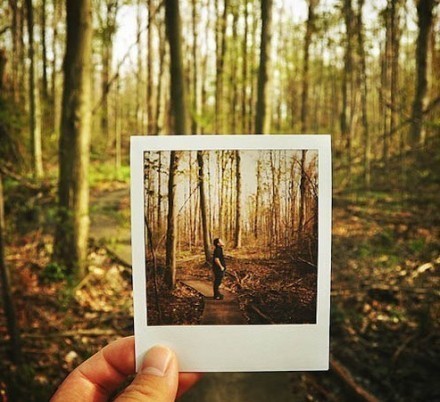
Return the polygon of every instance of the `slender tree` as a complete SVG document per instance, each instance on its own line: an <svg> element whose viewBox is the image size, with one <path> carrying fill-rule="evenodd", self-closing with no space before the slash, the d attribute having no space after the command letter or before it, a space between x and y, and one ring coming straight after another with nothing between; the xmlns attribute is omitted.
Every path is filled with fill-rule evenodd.
<svg viewBox="0 0 440 402"><path fill-rule="evenodd" d="M198 183L200 199L200 207L202 230L203 242L203 246L205 255L205 259L209 264L211 257L210 249L209 228L209 220L208 215L207 208L206 183L203 151L197 151L198 173Z"/></svg>
<svg viewBox="0 0 440 402"><path fill-rule="evenodd" d="M152 34L153 30L152 28L154 7L153 0L147 0L148 17L147 24L147 58L146 62L147 72L147 84L146 88L147 96L147 133L151 134L157 125L155 121L159 116L154 116L153 103L153 41ZM168 28L168 22L166 22L167 26ZM179 48L180 46L180 40L179 42ZM162 78L159 76L159 80ZM175 11L177 14L178 10Z"/></svg>
<svg viewBox="0 0 440 402"><path fill-rule="evenodd" d="M224 115L223 106L224 98L223 100L224 88L224 65L227 43L226 39L227 17L229 0L224 0L223 13L218 16L216 31L216 76L215 109L215 134L224 134ZM218 9L219 0L216 0L216 6Z"/></svg>
<svg viewBox="0 0 440 402"><path fill-rule="evenodd" d="M4 207L3 186L3 178L0 170L0 276L2 288L2 296L3 308L5 313L7 326L10 337L11 355L15 363L22 361L22 356L20 336L20 332L17 320L16 312L13 300L11 285L11 275L5 259L5 240L4 242L5 234Z"/></svg>
<svg viewBox="0 0 440 402"><path fill-rule="evenodd" d="M183 68L181 42L181 24L179 6L179 0L165 0L165 14L167 35L170 51L170 74L171 80L170 91L171 107L173 118L173 130L175 134L182 135L189 134L185 94L185 84ZM176 250L177 236L176 238L177 214L175 209L176 191L175 177L177 173L179 158L179 152L171 151L170 156L169 182L168 185L168 208L166 253L167 283L170 289L175 287L176 264Z"/></svg>
<svg viewBox="0 0 440 402"><path fill-rule="evenodd" d="M41 45L42 67L42 97L44 102L43 107L47 107L49 99L49 93L48 72L47 43L47 0L41 0L40 13L41 21L40 19L41 29Z"/></svg>
<svg viewBox="0 0 440 402"><path fill-rule="evenodd" d="M236 248L240 248L242 240L242 229L241 218L242 220L241 207L242 188L241 167L241 160L240 151L236 150L235 153L235 162L236 166L235 167L236 181L235 185L236 191L235 227L234 246Z"/></svg>
<svg viewBox="0 0 440 402"><path fill-rule="evenodd" d="M363 160L364 170L363 174L365 187L368 189L371 183L371 145L368 114L368 83L365 48L364 41L363 6L364 7L365 0L358 0L358 7L356 19L356 27L357 49L359 57L360 65L358 77L358 85L360 88L361 97L363 140Z"/></svg>
<svg viewBox="0 0 440 402"><path fill-rule="evenodd" d="M270 61L272 29L272 16L273 0L261 0L261 10L262 26L261 33L260 56L258 79L258 91L256 108L255 127L255 134L267 134L270 130L271 111L270 102L269 86L271 70L270 69Z"/></svg>
<svg viewBox="0 0 440 402"><path fill-rule="evenodd" d="M299 221L298 230L299 238L302 239L304 232L305 217L306 197L306 182L307 178L305 168L306 170L306 158L307 150L302 150L301 165L300 163L301 168L300 191L300 196L299 217Z"/></svg>
<svg viewBox="0 0 440 402"><path fill-rule="evenodd" d="M343 0L343 5L342 10L346 29L344 57L344 67L342 83L342 106L340 122L341 133L347 158L347 163L348 173L350 176L352 157L352 127L354 112L353 96L354 92L353 77L353 69L354 65L353 54L354 26L354 16L352 4L352 0Z"/></svg>
<svg viewBox="0 0 440 402"><path fill-rule="evenodd" d="M97 14L101 19L100 23L102 47L102 53L101 57L102 61L101 86L102 96L102 110L100 122L101 130L102 133L107 136L107 145L110 146L111 140L111 132L109 124L110 118L110 111L111 107L109 100L111 73L112 75L113 51L113 41L116 30L116 20L118 8L118 0L105 0L103 6L103 20L100 13Z"/></svg>
<svg viewBox="0 0 440 402"><path fill-rule="evenodd" d="M426 136L424 125L424 111L428 102L428 44L433 22L433 9L436 4L436 0L417 0L418 29L418 34L416 46L416 82L415 93L412 108L411 125L409 134L411 145L424 144Z"/></svg>
<svg viewBox="0 0 440 402"><path fill-rule="evenodd" d="M255 213L253 225L253 230L255 239L257 239L259 234L259 224L260 222L259 217L260 209L261 187L261 179L262 163L260 158L258 158L257 163L257 168L256 177L257 185L255 197Z"/></svg>
<svg viewBox="0 0 440 402"><path fill-rule="evenodd" d="M308 127L307 121L308 113L308 99L309 77L309 53L312 36L314 32L315 28L315 9L318 4L319 0L308 0L308 17L306 23L306 31L304 39L303 60L302 83L301 106L301 132L304 133L307 131Z"/></svg>
<svg viewBox="0 0 440 402"><path fill-rule="evenodd" d="M191 124L191 130L192 134L198 134L199 130L198 120L200 111L199 110L199 103L198 90L199 86L198 81L198 29L197 6L197 0L192 0L192 32L193 36L192 55L192 101Z"/></svg>
<svg viewBox="0 0 440 402"><path fill-rule="evenodd" d="M34 177L40 179L43 175L43 170L41 136L41 113L38 86L38 81L36 73L36 59L34 45L34 10L32 0L26 0L28 39L29 76L29 105L30 103L29 119L31 146L32 164Z"/></svg>
<svg viewBox="0 0 440 402"><path fill-rule="evenodd" d="M58 192L59 214L55 238L55 258L67 267L68 271L81 278L85 273L89 227L89 216L88 212L89 192L88 174L89 164L91 122L91 60L92 36L91 0L66 0L66 51L63 70L64 74L64 81L59 149L59 173Z"/></svg>

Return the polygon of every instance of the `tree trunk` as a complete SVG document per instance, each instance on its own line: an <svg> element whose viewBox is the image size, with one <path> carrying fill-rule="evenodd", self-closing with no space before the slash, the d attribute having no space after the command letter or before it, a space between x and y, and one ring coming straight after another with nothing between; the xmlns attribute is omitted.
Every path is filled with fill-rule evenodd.
<svg viewBox="0 0 440 402"><path fill-rule="evenodd" d="M248 99L247 95L248 67L248 52L247 50L248 46L247 41L248 43L248 2L249 1L245 0L244 7L244 32L242 48L242 76L241 111L241 133L245 134L248 129L246 124L247 118L247 105Z"/></svg>
<svg viewBox="0 0 440 402"><path fill-rule="evenodd" d="M6 318L7 327L10 338L11 358L17 364L23 360L21 347L20 332L17 320L16 312L13 300L10 272L5 260L5 231L4 208L3 185L3 180L1 172L0 175L0 276L2 287L2 300L3 308Z"/></svg>
<svg viewBox="0 0 440 402"><path fill-rule="evenodd" d="M20 45L21 43L19 35L20 31L20 25L22 22L20 18L19 6L17 1L10 0L9 5L11 9L11 23L12 45L12 65L16 67L19 63L19 59ZM19 81L19 68L12 68L12 93L14 101L17 105L19 102L19 94L20 90Z"/></svg>
<svg viewBox="0 0 440 402"><path fill-rule="evenodd" d="M192 102L191 125L191 134L198 134L199 130L198 123L199 114L198 89L198 53L197 49L198 45L198 38L197 15L197 4L196 0L192 0L192 31L193 35L192 58L192 90Z"/></svg>
<svg viewBox="0 0 440 402"><path fill-rule="evenodd" d="M169 172L168 191L168 209L167 228L166 251L166 265L165 280L169 289L174 289L176 277L176 265L177 225L177 213L175 205L176 199L176 178L179 160L179 153L175 151L171 151L170 156Z"/></svg>
<svg viewBox="0 0 440 402"><path fill-rule="evenodd" d="M366 68L366 58L364 45L363 10L365 0L358 0L358 4L357 23L356 27L357 33L357 48L360 62L359 81L358 85L359 85L361 93L362 121L363 135L363 161L364 169L363 174L365 187L369 190L371 183L371 145L368 120L368 86Z"/></svg>
<svg viewBox="0 0 440 402"><path fill-rule="evenodd" d="M239 45L237 28L238 22L238 8L235 4L234 7L231 7L233 15L232 32L232 46L231 59L230 82L234 82L236 78L237 74L239 54L239 50L238 45ZM235 134L237 133L237 123L238 91L238 85L232 85L231 97L230 104L230 117L231 125L227 127L230 133ZM243 87L245 85L243 81L242 83Z"/></svg>
<svg viewBox="0 0 440 402"><path fill-rule="evenodd" d="M198 182L200 198L200 204L201 218L202 228L203 242L205 257L206 262L209 263L211 258L210 248L209 229L208 221L207 208L208 203L206 198L205 177L204 166L203 151L197 151L198 173Z"/></svg>
<svg viewBox="0 0 440 402"><path fill-rule="evenodd" d="M105 5L106 9L105 24L102 28L103 32L102 33L102 73L101 77L102 97L102 108L100 125L101 127L101 132L107 137L107 146L111 147L111 139L109 123L111 106L109 101L110 85L110 79L112 70L113 56L113 40L116 27L117 1L109 1L107 0Z"/></svg>
<svg viewBox="0 0 440 402"><path fill-rule="evenodd" d="M66 7L67 12L66 51L63 70L64 74L64 81L59 149L59 178L58 189L59 217L55 239L55 258L67 268L69 273L73 273L79 278L84 276L86 264L89 227L89 217L88 213L89 191L88 175L90 146L91 120L91 65L92 33L91 0L67 0Z"/></svg>
<svg viewBox="0 0 440 402"><path fill-rule="evenodd" d="M307 151L302 149L301 168L300 193L300 197L299 218L299 224L298 231L300 240L303 238L305 218L306 193L306 178L305 167L306 155Z"/></svg>
<svg viewBox="0 0 440 402"><path fill-rule="evenodd" d="M143 46L141 38L142 22L142 9L141 0L137 0L137 5L136 3L137 11L136 19L137 25L137 55L136 78L136 88L135 111L135 129L137 134L140 135L144 133L143 120L143 105L141 93L142 93L143 71L143 67L142 50Z"/></svg>
<svg viewBox="0 0 440 402"><path fill-rule="evenodd" d="M347 164L348 176L351 172L352 154L352 122L354 113L352 100L354 91L353 80L353 42L354 31L353 26L354 22L354 18L352 6L352 0L343 0L343 13L346 30L346 40L344 58L344 68L342 84L342 96L341 127L341 134L347 158Z"/></svg>
<svg viewBox="0 0 440 402"><path fill-rule="evenodd" d="M423 126L424 110L428 102L428 44L433 22L433 10L436 0L417 0L418 29L419 29L417 40L416 49L416 85L414 98L412 108L412 120L409 134L411 144L414 146L418 144L424 145L426 134Z"/></svg>
<svg viewBox="0 0 440 402"><path fill-rule="evenodd" d="M52 109L52 124L53 130L57 135L59 131L60 121L59 92L57 85L58 67L58 47L57 49L59 34L58 21L62 18L61 14L62 8L60 3L59 5L59 0L54 0L53 7L53 20L52 53L52 58L51 87L50 106Z"/></svg>
<svg viewBox="0 0 440 402"><path fill-rule="evenodd" d="M259 209L260 205L261 189L261 166L262 164L260 158L258 158L257 163L257 177L256 175L257 185L255 199L255 213L253 226L253 230L255 239L257 239L259 234L259 213L260 213Z"/></svg>
<svg viewBox="0 0 440 402"><path fill-rule="evenodd" d="M49 98L48 79L47 66L48 66L47 55L46 18L46 6L47 0L42 0L40 9L41 17L41 43L42 49L41 47L42 55L42 88L43 108L46 108L48 106Z"/></svg>
<svg viewBox="0 0 440 402"><path fill-rule="evenodd" d="M301 133L306 133L308 126L307 118L308 116L308 96L309 74L309 50L313 33L315 29L315 8L318 4L319 0L308 0L308 18L306 24L306 31L304 39L303 61L302 82L301 109Z"/></svg>
<svg viewBox="0 0 440 402"><path fill-rule="evenodd" d="M268 134L270 130L271 113L269 87L270 87L270 76L271 72L270 65L271 41L272 33L272 16L273 0L267 0L261 2L261 12L262 22L260 52L260 58L258 78L257 105L256 103L255 132L257 134Z"/></svg>
<svg viewBox="0 0 440 402"><path fill-rule="evenodd" d="M168 41L170 49L170 70L171 82L170 89L171 109L173 117L173 130L175 134L184 135L189 134L184 81L181 44L181 26L179 6L179 0L165 0L165 6L166 28ZM173 289L175 285L176 267L176 247L177 239L176 234L177 218L177 214L175 210L176 192L175 177L177 173L179 157L179 153L175 151L171 151L168 190L168 220L166 250L166 277L168 288Z"/></svg>
<svg viewBox="0 0 440 402"><path fill-rule="evenodd" d="M242 192L241 177L241 160L240 151L235 151L236 175L236 208L235 223L235 227L234 248L241 248L242 233L241 227L241 196Z"/></svg>
<svg viewBox="0 0 440 402"><path fill-rule="evenodd" d="M38 81L35 70L36 70L36 65L34 45L34 21L32 0L26 0L27 17L28 39L29 76L29 100L30 104L29 119L31 146L32 164L34 177L38 179L42 178L43 174L41 135L41 114L38 87Z"/></svg>
<svg viewBox="0 0 440 402"><path fill-rule="evenodd" d="M160 123L161 119L162 101L162 91L164 75L164 70L165 46L163 38L163 30L161 25L158 26L159 46L159 67L158 82L156 94L156 109L154 115L154 122L155 126L152 128L154 129L153 134L156 135L160 135L163 124Z"/></svg>
<svg viewBox="0 0 440 402"><path fill-rule="evenodd" d="M181 45L182 41L181 36L181 24L178 0L165 0L166 10L166 22L167 34L170 50L170 65L171 91L170 95L171 99L171 106L173 118L173 130L175 134L182 135L189 134L185 90L185 81L184 77L182 52Z"/></svg>
<svg viewBox="0 0 440 402"><path fill-rule="evenodd" d="M223 15L218 17L216 35L216 80L215 103L215 134L223 134L224 130L223 101L224 103L223 94L223 84L224 62L226 51L226 34L227 22L228 0L224 0ZM217 0L216 5L217 9L219 0Z"/></svg>
<svg viewBox="0 0 440 402"><path fill-rule="evenodd" d="M153 53L152 28L153 0L147 0L148 15L147 30L147 61L146 65L147 69L147 86L146 90L147 94L147 134L151 134L157 125L155 121L159 116L154 116L153 107L153 58L152 51ZM178 13L178 9L174 12ZM166 23L168 28L168 20ZM179 29L176 26L175 29ZM180 41L179 43L179 49L180 47ZM168 1L167 6L168 8ZM180 27L179 30L180 33Z"/></svg>
<svg viewBox="0 0 440 402"><path fill-rule="evenodd" d="M123 102L121 102L121 78L119 72L118 72L116 80L115 106L114 111L114 117L115 121L114 125L115 135L115 149L114 147L115 155L115 168L116 172L119 172L121 167L121 158L122 154L121 145L121 137L123 113Z"/></svg>

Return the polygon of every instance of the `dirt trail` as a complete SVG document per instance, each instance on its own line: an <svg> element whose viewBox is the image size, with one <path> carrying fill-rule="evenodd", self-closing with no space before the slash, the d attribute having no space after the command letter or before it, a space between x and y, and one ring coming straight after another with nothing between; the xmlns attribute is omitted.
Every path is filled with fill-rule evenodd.
<svg viewBox="0 0 440 402"><path fill-rule="evenodd" d="M116 190L109 190L91 193L91 207L90 214L91 218L90 233L90 237L94 240L104 245L106 249L125 265L131 266L131 240L130 225L127 225L117 213L129 207L123 205L128 203L129 195L129 187L128 184L123 187Z"/></svg>
<svg viewBox="0 0 440 402"><path fill-rule="evenodd" d="M213 294L212 283L200 280L188 280L182 282L185 284L193 288L203 295L205 299L205 305L201 321L201 325L238 325L247 323L242 313L239 308L238 300L234 294L225 290L221 290L224 296L224 300L213 300Z"/></svg>

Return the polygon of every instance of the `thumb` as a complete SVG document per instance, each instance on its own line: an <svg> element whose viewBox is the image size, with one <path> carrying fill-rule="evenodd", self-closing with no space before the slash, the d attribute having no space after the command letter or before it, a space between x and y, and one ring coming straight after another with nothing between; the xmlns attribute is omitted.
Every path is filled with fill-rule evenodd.
<svg viewBox="0 0 440 402"><path fill-rule="evenodd" d="M171 402L175 400L178 386L178 366L175 354L168 348L161 346L155 346L147 352L140 370L137 374L132 383L119 395L115 401L120 402Z"/></svg>

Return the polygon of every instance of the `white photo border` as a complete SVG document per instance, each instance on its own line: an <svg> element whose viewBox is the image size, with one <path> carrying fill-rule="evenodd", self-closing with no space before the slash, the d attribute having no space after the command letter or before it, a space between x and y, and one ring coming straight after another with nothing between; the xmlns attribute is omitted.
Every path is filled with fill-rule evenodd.
<svg viewBox="0 0 440 402"><path fill-rule="evenodd" d="M162 136L132 136L130 154L131 178L131 215L134 315L136 366L139 370L144 353L153 345L160 344L170 347L177 354L181 371L188 372L290 371L328 370L329 356L329 336L331 269L331 212L332 204L331 135L285 135L216 135ZM233 325L147 326L147 318L145 255L144 202L144 152L181 150L185 151L208 150L304 150L317 150L318 157L318 262L316 324Z"/></svg>

